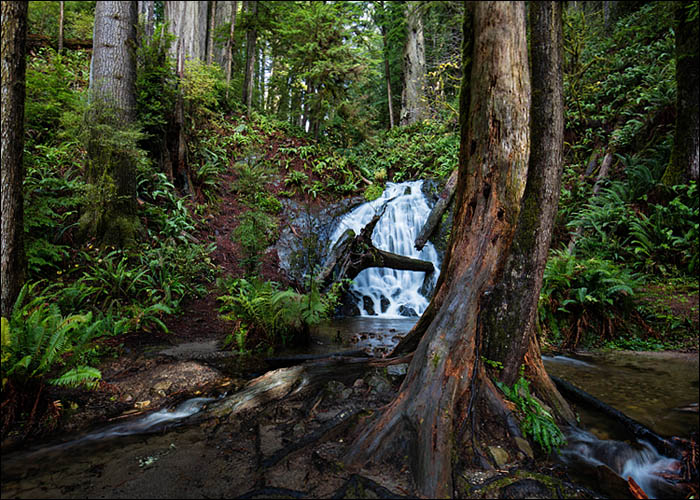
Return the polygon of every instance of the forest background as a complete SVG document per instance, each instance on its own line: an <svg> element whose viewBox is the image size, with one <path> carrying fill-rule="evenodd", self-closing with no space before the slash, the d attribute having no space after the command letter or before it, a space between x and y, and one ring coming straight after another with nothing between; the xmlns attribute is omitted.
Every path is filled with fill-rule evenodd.
<svg viewBox="0 0 700 500"><path fill-rule="evenodd" d="M463 2L243 2L196 2L199 10L177 18L182 2L138 2L141 16L133 41L134 120L95 120L90 90L90 63L96 2L29 2L22 192L26 279L12 306L2 310L3 436L17 420L39 434L52 424L30 428L44 385L98 386L100 358L116 353L124 336L168 333L167 321L196 296L219 296L220 312L231 321L230 345L241 353L268 352L304 337L310 326L333 314L342 294L337 289L322 293L312 274L298 281L280 272L271 248L282 228L284 207L290 200L314 209L360 192L368 201L381 195L386 182L433 178L444 184L458 164ZM697 66L697 2L612 2L567 2L564 25L565 150L561 197L538 310L540 341L555 348L694 349L698 347L698 214L697 173L678 167L674 147L679 114L694 113L696 147L698 104L678 107L678 67ZM118 203L121 195L108 169L95 171L95 136L107 150L106 159L121 158L133 168L133 218L116 233L90 216ZM313 234L306 234L299 266L312 270L322 263L323 248ZM683 23L695 28L689 48L677 40ZM445 213L438 239L449 240L450 212ZM697 72L680 80L697 93ZM185 32L195 34L184 51Z"/></svg>

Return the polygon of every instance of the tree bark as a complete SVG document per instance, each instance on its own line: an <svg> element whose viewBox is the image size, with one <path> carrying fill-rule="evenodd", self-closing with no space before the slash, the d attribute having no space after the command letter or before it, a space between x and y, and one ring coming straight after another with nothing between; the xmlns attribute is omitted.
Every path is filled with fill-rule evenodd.
<svg viewBox="0 0 700 500"><path fill-rule="evenodd" d="M149 40L153 37L154 31L154 0L148 0L144 1L140 0L138 2L138 8L139 18L143 20L143 26L144 30L143 34L145 39Z"/></svg>
<svg viewBox="0 0 700 500"><path fill-rule="evenodd" d="M499 2L480 2L474 6L474 47L470 91L470 110L461 109L460 165L452 236L436 291L428 309L433 308L432 317L418 346L398 395L383 414L359 436L353 444L346 461L356 467L368 461L408 455L419 495L435 498L452 496L452 457L455 452L465 460L485 461L480 448L484 436L474 437L484 415L496 415L504 433L520 433L508 417L510 413L501 395L487 376L480 362L481 337L485 334L480 312L502 270L518 217L529 155L529 116L530 94L523 3ZM488 432L497 432L492 426Z"/></svg>
<svg viewBox="0 0 700 500"><path fill-rule="evenodd" d="M139 223L136 213L136 153L124 147L116 148L102 137L101 127L107 126L113 129L126 129L135 121L136 103L134 86L136 67L132 47L136 40L137 2L104 1L97 3L95 11L95 24L93 40L92 77L90 92L91 108L88 120L89 136L87 147L89 160L88 181L97 192L108 193L114 188L114 194L110 194L88 201L80 221L83 236L94 236L107 243L128 246L134 242Z"/></svg>
<svg viewBox="0 0 700 500"><path fill-rule="evenodd" d="M229 35L225 49L226 71L226 82L227 86L226 95L228 99L231 76L233 55L235 26L238 1L232 1L232 9Z"/></svg>
<svg viewBox="0 0 700 500"><path fill-rule="evenodd" d="M386 11L384 7L384 2L380 0L380 7L383 18L381 24L381 31L383 43L383 50L385 75L387 90L387 95L389 119L389 129L394 128L394 122L391 83L390 70L388 55L386 24Z"/></svg>
<svg viewBox="0 0 700 500"><path fill-rule="evenodd" d="M198 1L165 1L164 6L164 15L169 24L169 31L176 36L176 42L171 45L171 56L182 66L186 59L193 59L205 60L206 52L207 28L207 3Z"/></svg>
<svg viewBox="0 0 700 500"><path fill-rule="evenodd" d="M25 95L27 10L28 3L17 1L3 1L0 8L2 17L0 42L2 79L1 84L1 151L0 210L2 214L0 241L0 277L1 283L0 306L0 315L10 317L16 298L24 282L25 271L23 211L23 186L24 107Z"/></svg>
<svg viewBox="0 0 700 500"><path fill-rule="evenodd" d="M246 4L248 15L248 26L246 34L246 62L242 101L246 108L249 116L252 109L252 97L254 86L254 75L256 48L257 31L255 26L257 14L257 1L253 0L249 0Z"/></svg>
<svg viewBox="0 0 700 500"><path fill-rule="evenodd" d="M59 19L58 42L58 52L59 54L63 51L64 28L64 14L65 2L60 0L59 5Z"/></svg>
<svg viewBox="0 0 700 500"><path fill-rule="evenodd" d="M689 21L686 7L689 3L676 1L675 5L676 27L676 79L677 85L676 122L674 142L670 161L660 181L667 186L682 184L690 180L698 181L700 154L700 116L698 112L700 105L700 65L699 32L698 20Z"/></svg>
<svg viewBox="0 0 700 500"><path fill-rule="evenodd" d="M402 106L400 120L400 125L408 125L421 120L425 117L425 104L423 100L423 88L425 76L425 61L423 27L422 19L418 9L420 2L416 1L411 1L406 4L407 37L404 49L404 85L402 95Z"/></svg>
<svg viewBox="0 0 700 500"><path fill-rule="evenodd" d="M527 180L514 237L501 279L494 288L482 313L483 326L489 333L484 339L483 351L486 358L503 363L500 379L510 386L518 379L520 366L525 362L529 377L535 384L550 395L549 402L553 403L558 417L569 423L575 423L575 419L567 404L558 394L542 366L538 351L527 358L525 354L537 340L536 335L537 307L558 203L563 165L564 102L562 76L562 3L541 1L530 5L532 72L532 98L530 120L531 147Z"/></svg>
<svg viewBox="0 0 700 500"><path fill-rule="evenodd" d="M214 56L214 35L216 24L216 18L217 0L209 1L209 26L207 36L207 52L206 60L207 64L212 64Z"/></svg>

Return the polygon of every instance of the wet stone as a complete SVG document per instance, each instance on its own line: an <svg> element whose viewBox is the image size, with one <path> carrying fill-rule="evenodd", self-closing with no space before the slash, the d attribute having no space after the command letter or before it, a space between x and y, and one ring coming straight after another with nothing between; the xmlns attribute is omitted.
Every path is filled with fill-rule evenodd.
<svg viewBox="0 0 700 500"><path fill-rule="evenodd" d="M408 364L406 363L402 363L395 365L391 365L387 367L387 375L394 377L401 377L406 375Z"/></svg>
<svg viewBox="0 0 700 500"><path fill-rule="evenodd" d="M415 310L411 307L410 306L402 305L399 309L399 313L401 316L408 317L418 317L418 315Z"/></svg>
<svg viewBox="0 0 700 500"><path fill-rule="evenodd" d="M371 297L365 295L362 299L363 301L363 306L368 315L376 315L375 311L374 310L374 303Z"/></svg>
<svg viewBox="0 0 700 500"><path fill-rule="evenodd" d="M382 296L380 300L380 304L381 312L384 313L387 311L390 305L390 301L384 296Z"/></svg>
<svg viewBox="0 0 700 500"><path fill-rule="evenodd" d="M504 449L499 446L489 446L488 448L491 455L494 461L498 468L503 468L506 463L507 463L509 458L507 453Z"/></svg>
<svg viewBox="0 0 700 500"><path fill-rule="evenodd" d="M534 459L534 453L528 441L521 437L515 437L514 439L518 447L525 455L531 459Z"/></svg>

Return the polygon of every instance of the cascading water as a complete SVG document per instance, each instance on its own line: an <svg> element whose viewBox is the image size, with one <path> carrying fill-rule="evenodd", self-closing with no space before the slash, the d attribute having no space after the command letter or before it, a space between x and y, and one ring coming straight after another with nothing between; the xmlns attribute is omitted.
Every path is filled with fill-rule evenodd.
<svg viewBox="0 0 700 500"><path fill-rule="evenodd" d="M370 316L388 318L420 316L428 305L428 299L420 290L432 289L440 271L438 254L431 242L426 244L420 252L415 249L414 241L430 213L430 208L421 189L423 180L403 183L389 183L381 197L358 207L344 216L331 238L332 246L349 227L358 234L370 220L386 206L384 213L375 228L372 237L373 244L379 249L414 258L432 262L435 269L426 288L424 282L426 277L424 272L402 271L385 268L372 268L364 270L356 277L350 291L358 298L357 303L361 316Z"/></svg>

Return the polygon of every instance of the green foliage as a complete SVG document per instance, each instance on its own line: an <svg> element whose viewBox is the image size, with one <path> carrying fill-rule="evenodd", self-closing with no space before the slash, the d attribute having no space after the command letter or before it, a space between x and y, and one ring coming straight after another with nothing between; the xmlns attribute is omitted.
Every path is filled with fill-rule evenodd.
<svg viewBox="0 0 700 500"><path fill-rule="evenodd" d="M225 293L217 299L222 302L220 310L224 319L236 322L234 330L227 340L228 344L234 341L240 351L288 345L293 342L307 341L309 327L317 324L331 313L337 304L338 298L337 290L326 295L321 294L317 283L311 281L309 294L300 294L290 289L281 290L278 282L264 282L257 279L236 279L220 284Z"/></svg>
<svg viewBox="0 0 700 500"><path fill-rule="evenodd" d="M65 1L64 6L64 39L88 40L92 38L92 32L94 20L95 1ZM28 15L28 32L49 37L54 43L58 37L58 32L60 9L59 2L53 1L33 1L29 4Z"/></svg>
<svg viewBox="0 0 700 500"><path fill-rule="evenodd" d="M138 28L141 42L136 50L136 75L135 86L137 119L141 125L145 136L142 142L143 147L148 151L153 158L159 158L162 151L164 151L169 118L175 107L176 95L175 85L176 83L174 65L169 56L169 49L175 38L172 34L168 33L166 24L161 24L156 28L153 37L147 39L143 35L143 24L139 23Z"/></svg>
<svg viewBox="0 0 700 500"><path fill-rule="evenodd" d="M3 389L7 380L12 379L21 385L33 380L42 381L53 374L54 378L48 380L50 384L94 387L101 376L98 370L85 365L86 355L92 341L100 331L100 322L92 321L92 314L63 316L56 304L48 304L44 296L34 294L37 284L25 284L20 292L10 318L2 317L2 361L1 368Z"/></svg>
<svg viewBox="0 0 700 500"><path fill-rule="evenodd" d="M515 404L521 415L520 427L524 434L531 437L548 455L553 450L557 452L566 443L566 439L554 421L552 416L530 392L529 383L523 376L523 367L521 367L519 379L510 387L499 381L495 382L508 399Z"/></svg>
<svg viewBox="0 0 700 500"><path fill-rule="evenodd" d="M89 55L84 52L72 51L59 55L51 48L41 48L36 57L29 58L26 71L25 126L25 132L30 143L48 145L57 143L60 138L57 133L63 120L72 113L80 112L82 105L82 90L87 87L89 72Z"/></svg>
<svg viewBox="0 0 700 500"><path fill-rule="evenodd" d="M586 259L579 259L565 251L553 251L548 260L545 270L538 308L541 327L552 336L551 340L562 341L566 347L575 347L581 340L596 341L593 332L597 332L604 338L611 338L615 329L615 322L621 318L631 315L635 310L635 305L632 299L636 290L641 284L640 277L609 261L594 258ZM585 339L581 334L589 332L589 337Z"/></svg>
<svg viewBox="0 0 700 500"><path fill-rule="evenodd" d="M380 197L384 191L384 186L380 184L375 183L366 187L364 192L364 196L367 201L372 201Z"/></svg>
<svg viewBox="0 0 700 500"><path fill-rule="evenodd" d="M239 218L239 224L233 232L233 237L241 246L243 253L242 263L248 275L256 273L259 267L262 253L274 240L274 236L277 230L277 225L274 219L265 213L260 211L253 210L244 212Z"/></svg>

